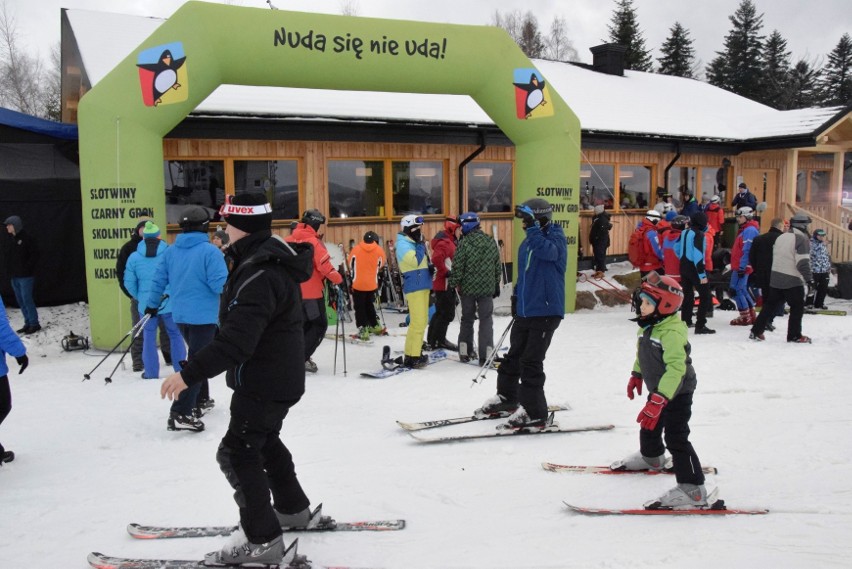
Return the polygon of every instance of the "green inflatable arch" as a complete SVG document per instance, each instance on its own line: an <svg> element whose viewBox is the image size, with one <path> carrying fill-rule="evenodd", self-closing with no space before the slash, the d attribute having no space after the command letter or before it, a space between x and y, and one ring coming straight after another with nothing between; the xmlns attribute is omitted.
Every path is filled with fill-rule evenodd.
<svg viewBox="0 0 852 569"><path fill-rule="evenodd" d="M189 1L80 100L79 112L81 179L92 343L108 348L131 329L126 299L117 285L114 268L116 251L127 241L138 217L150 214L161 227L166 225L162 139L221 84L470 95L516 145L515 203L540 196L555 204L555 221L565 226L569 247L565 310L573 310L575 288L580 127L576 116L504 31L497 28L361 18L238 7ZM514 224L515 255L522 236L519 222Z"/></svg>

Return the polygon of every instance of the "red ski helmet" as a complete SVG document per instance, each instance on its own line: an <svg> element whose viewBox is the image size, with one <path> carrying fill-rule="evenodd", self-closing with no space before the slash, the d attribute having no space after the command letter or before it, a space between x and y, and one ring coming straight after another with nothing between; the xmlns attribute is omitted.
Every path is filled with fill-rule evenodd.
<svg viewBox="0 0 852 569"><path fill-rule="evenodd" d="M656 307L656 312L663 316L674 314L680 309L684 297L682 289L679 283L669 276L661 276L656 271L652 271L643 278L640 295L644 293L653 301Z"/></svg>

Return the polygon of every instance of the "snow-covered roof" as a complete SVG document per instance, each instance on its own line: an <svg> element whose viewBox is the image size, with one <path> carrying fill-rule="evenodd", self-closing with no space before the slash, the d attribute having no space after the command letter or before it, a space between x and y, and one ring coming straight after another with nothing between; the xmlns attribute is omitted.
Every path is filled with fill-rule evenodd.
<svg viewBox="0 0 852 569"><path fill-rule="evenodd" d="M534 60L535 65L580 119L581 129L587 133L633 134L643 136L735 141L816 135L816 130L843 111L841 107L780 111L700 81L649 73L626 71L624 76L613 76L568 63ZM453 95L321 90L294 88L221 85L195 109L195 113L237 116L261 116L355 120L402 121L494 125L486 114L469 96ZM165 19L73 9L67 9L66 13L76 39L88 78L94 86L163 23Z"/></svg>

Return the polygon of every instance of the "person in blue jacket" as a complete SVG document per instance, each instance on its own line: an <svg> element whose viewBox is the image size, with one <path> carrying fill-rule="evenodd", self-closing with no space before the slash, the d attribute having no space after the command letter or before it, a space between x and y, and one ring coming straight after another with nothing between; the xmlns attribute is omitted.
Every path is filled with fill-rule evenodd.
<svg viewBox="0 0 852 569"><path fill-rule="evenodd" d="M144 303L149 297L155 272L160 261L168 247L160 238L160 228L151 221L146 221L142 231L142 239L139 243L135 252L128 257L124 272L124 288L136 299L140 317L144 314ZM170 301L166 297L158 307L157 314L149 319L143 327L143 350L142 357L144 369L142 379L159 379L159 361L156 336L161 319L165 327L170 345L170 353L173 354L172 365L174 371L181 371L180 361L186 358L186 350L180 332L172 317ZM164 292L168 296L169 290L167 286Z"/></svg>
<svg viewBox="0 0 852 569"><path fill-rule="evenodd" d="M533 198L516 207L515 216L522 220L526 235L519 247L517 281L512 299L512 314L514 318L510 338L510 348L498 369L497 394L485 402L482 408L475 411L476 415L497 417L509 416L508 422L497 427L502 430L515 430L527 432L541 431L558 426L547 415L548 406L544 392L545 376L543 362L554 334L564 317L565 309L565 273L567 265L567 241L561 226L552 222L553 207L545 199Z"/></svg>
<svg viewBox="0 0 852 569"><path fill-rule="evenodd" d="M208 237L209 217L207 211L199 206L189 206L182 212L179 222L182 232L176 238L174 244L166 249L153 280L151 291L146 303L145 313L155 315L162 295L168 285L173 318L187 344L189 358L211 342L217 330L219 299L228 275L226 263L220 250L210 242ZM183 430L202 431L205 425L196 417L213 406L213 401L209 396L209 387L206 379L191 386L173 402L167 424L168 430Z"/></svg>
<svg viewBox="0 0 852 569"><path fill-rule="evenodd" d="M20 376L28 366L28 359L25 346L15 332L11 328L2 299L0 299L0 425L5 420L12 408L11 392L8 377L8 367L6 363L6 354L13 356L21 367L18 372ZM4 463L13 461L15 456L13 451L6 450L0 443L0 467Z"/></svg>

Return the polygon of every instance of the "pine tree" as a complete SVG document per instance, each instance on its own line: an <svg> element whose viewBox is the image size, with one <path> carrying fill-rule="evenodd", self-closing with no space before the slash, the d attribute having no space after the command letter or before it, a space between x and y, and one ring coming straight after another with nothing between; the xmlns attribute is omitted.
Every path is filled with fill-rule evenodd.
<svg viewBox="0 0 852 569"><path fill-rule="evenodd" d="M834 106L838 105L849 106L852 102L852 38L847 32L840 39L837 45L828 56L828 60L823 69L821 86L825 106Z"/></svg>
<svg viewBox="0 0 852 569"><path fill-rule="evenodd" d="M726 89L753 100L760 100L762 88L764 38L761 34L763 14L757 15L755 6L751 0L742 0L737 10L729 19L733 26L726 37L724 51L716 52L717 56L706 69L708 81L712 84Z"/></svg>
<svg viewBox="0 0 852 569"><path fill-rule="evenodd" d="M791 68L788 74L788 88L779 108L784 110L815 107L821 105L821 71L805 59L801 59Z"/></svg>
<svg viewBox="0 0 852 569"><path fill-rule="evenodd" d="M764 49L763 65L764 69L764 88L759 101L774 108L779 109L787 108L786 104L792 97L789 91L791 87L789 83L791 53L787 49L787 41L783 38L778 30L774 30L767 40Z"/></svg>
<svg viewBox="0 0 852 569"><path fill-rule="evenodd" d="M663 56L658 59L659 66L658 73L668 75L687 78L695 78L693 73L695 49L693 47L693 41L690 37L689 31L682 26L679 22L675 22L668 37L664 42L660 50Z"/></svg>
<svg viewBox="0 0 852 569"><path fill-rule="evenodd" d="M609 42L625 46L627 49L625 55L625 69L648 72L652 71L652 59L650 51L646 49L643 35L638 26L636 11L632 4L632 0L616 0L617 5L610 20L612 25L608 26L609 36Z"/></svg>

